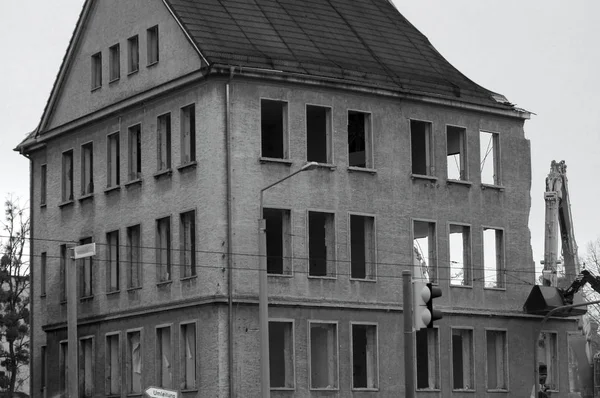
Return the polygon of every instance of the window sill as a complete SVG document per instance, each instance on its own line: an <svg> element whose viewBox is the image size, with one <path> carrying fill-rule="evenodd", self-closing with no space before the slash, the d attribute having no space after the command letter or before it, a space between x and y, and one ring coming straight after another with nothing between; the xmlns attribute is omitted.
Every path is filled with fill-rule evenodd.
<svg viewBox="0 0 600 398"><path fill-rule="evenodd" d="M142 288L142 286L138 286L134 287L131 287L127 288L128 293L129 292L133 292L139 290L143 289Z"/></svg>
<svg viewBox="0 0 600 398"><path fill-rule="evenodd" d="M486 392L489 393L507 393L510 391L507 389L487 389Z"/></svg>
<svg viewBox="0 0 600 398"><path fill-rule="evenodd" d="M120 191L121 187L119 185L115 185L117 186L108 187L103 191L105 192L103 193L108 194L115 191Z"/></svg>
<svg viewBox="0 0 600 398"><path fill-rule="evenodd" d="M92 301L94 297L95 296L92 295L88 296L80 297L79 300L81 302L85 302Z"/></svg>
<svg viewBox="0 0 600 398"><path fill-rule="evenodd" d="M468 187L472 186L472 182L471 181L463 180L448 179L447 181L447 185L459 185L468 186Z"/></svg>
<svg viewBox="0 0 600 398"><path fill-rule="evenodd" d="M196 393L200 390L197 388L192 388L190 389L181 389L180 392L183 393L192 393L196 392Z"/></svg>
<svg viewBox="0 0 600 398"><path fill-rule="evenodd" d="M93 87L91 90L91 92L94 92L100 90L102 86L96 86L98 87Z"/></svg>
<svg viewBox="0 0 600 398"><path fill-rule="evenodd" d="M66 201L59 204L58 207L61 208L72 205L74 204L74 200L68 200L70 201Z"/></svg>
<svg viewBox="0 0 600 398"><path fill-rule="evenodd" d="M484 286L483 290L498 291L506 291L506 288L504 287L486 287Z"/></svg>
<svg viewBox="0 0 600 398"><path fill-rule="evenodd" d="M42 203L41 205L40 203L40 208L42 208L43 209L47 207L47 204L46 203Z"/></svg>
<svg viewBox="0 0 600 398"><path fill-rule="evenodd" d="M163 281L157 282L156 286L160 288L160 287L164 287L169 286L174 282L171 280L165 280L167 281Z"/></svg>
<svg viewBox="0 0 600 398"><path fill-rule="evenodd" d="M488 189L496 190L502 192L505 190L505 187L503 186L491 184L486 184L482 183L481 185L481 189L483 190Z"/></svg>
<svg viewBox="0 0 600 398"><path fill-rule="evenodd" d="M288 272L290 273L267 273L268 278L269 277L278 278L292 278L293 276L292 272Z"/></svg>
<svg viewBox="0 0 600 398"><path fill-rule="evenodd" d="M117 295L120 293L120 290L113 290L115 291L110 291L106 292L107 297L108 296L112 296Z"/></svg>
<svg viewBox="0 0 600 398"><path fill-rule="evenodd" d="M374 278L352 278L351 276L350 281L353 282L364 282L371 283L375 283L378 281Z"/></svg>
<svg viewBox="0 0 600 398"><path fill-rule="evenodd" d="M295 387L270 387L270 390L273 391L295 391Z"/></svg>
<svg viewBox="0 0 600 398"><path fill-rule="evenodd" d="M193 161L177 166L177 170L181 172L182 171L184 171L188 169L195 169L197 166L197 161Z"/></svg>
<svg viewBox="0 0 600 398"><path fill-rule="evenodd" d="M162 177L170 177L172 174L172 169L170 168L166 168L168 169L161 170L152 175L156 179L158 179Z"/></svg>
<svg viewBox="0 0 600 398"><path fill-rule="evenodd" d="M377 173L377 169L358 167L354 166L350 166L347 168L349 172L356 172L372 174L373 175Z"/></svg>
<svg viewBox="0 0 600 398"><path fill-rule="evenodd" d="M450 284L450 287L453 288L471 289L474 287L471 285L462 285L454 284Z"/></svg>
<svg viewBox="0 0 600 398"><path fill-rule="evenodd" d="M379 388L354 388L354 387L350 390L358 392L375 392L379 391Z"/></svg>
<svg viewBox="0 0 600 398"><path fill-rule="evenodd" d="M411 174L411 179L416 180L420 180L437 181L438 179L437 177L428 175L416 174Z"/></svg>
<svg viewBox="0 0 600 398"><path fill-rule="evenodd" d="M93 199L94 195L93 191L92 193L85 194L79 198L78 199L78 200L80 203L85 201Z"/></svg>
<svg viewBox="0 0 600 398"><path fill-rule="evenodd" d="M109 85L110 85L119 81L120 79L120 77L118 77L109 81Z"/></svg>
<svg viewBox="0 0 600 398"><path fill-rule="evenodd" d="M337 280L337 277L335 276L320 276L308 275L307 278L310 279L318 279L333 280Z"/></svg>
<svg viewBox="0 0 600 398"><path fill-rule="evenodd" d="M319 168L327 168L331 170L332 171L336 170L337 166L333 164L329 163L320 163L318 161L316 167Z"/></svg>
<svg viewBox="0 0 600 398"><path fill-rule="evenodd" d="M128 77L133 75L139 72L139 68L135 70L133 70L128 72L127 75Z"/></svg>
<svg viewBox="0 0 600 398"><path fill-rule="evenodd" d="M316 388L310 387L309 390L312 391L339 391L339 387L321 388Z"/></svg>
<svg viewBox="0 0 600 398"><path fill-rule="evenodd" d="M474 393L477 391L474 389L452 389L452 392L463 393Z"/></svg>
<svg viewBox="0 0 600 398"><path fill-rule="evenodd" d="M197 275L191 275L193 276L189 276L180 278L180 281L185 282L185 281L189 281L197 279Z"/></svg>
<svg viewBox="0 0 600 398"><path fill-rule="evenodd" d="M67 300L65 299L61 299L61 302L60 300L59 304L64 305L68 304L67 303Z"/></svg>
<svg viewBox="0 0 600 398"><path fill-rule="evenodd" d="M158 64L159 61L157 60L155 61L154 61L150 63L147 64L147 67L152 67Z"/></svg>
<svg viewBox="0 0 600 398"><path fill-rule="evenodd" d="M441 392L441 389L439 388L417 388L416 391L419 392Z"/></svg>
<svg viewBox="0 0 600 398"><path fill-rule="evenodd" d="M141 185L142 183L142 179L140 178L138 178L127 182L124 184L126 188L128 188L135 185Z"/></svg>
<svg viewBox="0 0 600 398"><path fill-rule="evenodd" d="M44 299L48 296L45 294L46 293L40 295L41 300L42 299Z"/></svg>
<svg viewBox="0 0 600 398"><path fill-rule="evenodd" d="M291 166L293 164L292 160L281 158L259 157L259 161L261 164L270 163L275 163L282 164L287 166Z"/></svg>
<svg viewBox="0 0 600 398"><path fill-rule="evenodd" d="M145 394L140 392L141 393L129 393L125 395L128 397L141 397Z"/></svg>

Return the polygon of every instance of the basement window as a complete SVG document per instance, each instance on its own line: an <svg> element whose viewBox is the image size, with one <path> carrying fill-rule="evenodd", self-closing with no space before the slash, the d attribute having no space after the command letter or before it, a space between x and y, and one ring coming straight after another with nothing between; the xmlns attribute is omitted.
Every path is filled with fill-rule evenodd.
<svg viewBox="0 0 600 398"><path fill-rule="evenodd" d="M415 267L414 275L416 279L425 280L432 283L437 283L437 256L436 233L436 224L433 222L413 220L413 263Z"/></svg>
<svg viewBox="0 0 600 398"><path fill-rule="evenodd" d="M150 66L158 62L159 60L159 44L158 29L158 25L151 28L147 29L147 65Z"/></svg>
<svg viewBox="0 0 600 398"><path fill-rule="evenodd" d="M196 128L195 107L194 103L181 109L181 164L184 165L196 161Z"/></svg>
<svg viewBox="0 0 600 398"><path fill-rule="evenodd" d="M269 321L269 352L270 374L270 387L273 389L294 389L294 347L293 322L287 321Z"/></svg>
<svg viewBox="0 0 600 398"><path fill-rule="evenodd" d="M141 331L132 331L127 333L127 344L126 361L127 393L130 394L141 393L142 391L141 379L142 369L142 359L141 336Z"/></svg>
<svg viewBox="0 0 600 398"><path fill-rule="evenodd" d="M158 116L157 121L157 170L160 172L169 170L171 167L171 117L170 113Z"/></svg>
<svg viewBox="0 0 600 398"><path fill-rule="evenodd" d="M377 335L377 325L352 324L352 351L353 389L378 389L378 358Z"/></svg>
<svg viewBox="0 0 600 398"><path fill-rule="evenodd" d="M94 192L93 175L93 143L87 143L82 146L81 173L81 182L82 196L90 195Z"/></svg>
<svg viewBox="0 0 600 398"><path fill-rule="evenodd" d="M120 44L115 44L109 48L109 82L117 81L120 77Z"/></svg>
<svg viewBox="0 0 600 398"><path fill-rule="evenodd" d="M196 323L186 323L181 325L180 344L181 344L180 351L182 357L180 361L182 368L182 389L188 390L197 388L196 371L196 359L197 355L196 344Z"/></svg>
<svg viewBox="0 0 600 398"><path fill-rule="evenodd" d="M433 151L432 126L430 122L411 120L410 122L411 138L411 148L412 170L412 174L418 175L433 176L434 174Z"/></svg>
<svg viewBox="0 0 600 398"><path fill-rule="evenodd" d="M74 200L73 199L73 151L69 150L62 154L62 203Z"/></svg>
<svg viewBox="0 0 600 398"><path fill-rule="evenodd" d="M468 180L467 169L466 144L466 129L453 126L447 126L446 130L447 146L447 178L453 180Z"/></svg>
<svg viewBox="0 0 600 398"><path fill-rule="evenodd" d="M181 261L183 269L183 278L196 276L196 227L195 212L194 210L183 213L180 214L180 227L181 257Z"/></svg>
<svg viewBox="0 0 600 398"><path fill-rule="evenodd" d="M106 335L105 355L105 371L106 379L105 388L108 394L106 395L120 395L121 389L121 362L120 360L119 333Z"/></svg>
<svg viewBox="0 0 600 398"><path fill-rule="evenodd" d="M91 56L91 86L92 90L100 88L102 84L102 56L101 51Z"/></svg>
<svg viewBox="0 0 600 398"><path fill-rule="evenodd" d="M265 208L263 211L263 216L266 222L267 261L267 272L271 275L291 275L292 271L291 262L291 219L290 210L282 209L269 209Z"/></svg>
<svg viewBox="0 0 600 398"><path fill-rule="evenodd" d="M486 338L487 380L487 390L508 390L508 385L507 381L508 377L508 367L506 331L496 330L486 330Z"/></svg>
<svg viewBox="0 0 600 398"><path fill-rule="evenodd" d="M375 279L375 236L374 227L375 221L374 217L350 214L350 221L351 265L351 278L356 279L367 279L371 280Z"/></svg>
<svg viewBox="0 0 600 398"><path fill-rule="evenodd" d="M128 129L129 137L129 180L132 181L136 180L141 179L142 154L141 147L141 125L139 124L134 126L133 126Z"/></svg>
<svg viewBox="0 0 600 398"><path fill-rule="evenodd" d="M161 327L156 328L156 365L157 372L156 379L160 387L171 388L173 384L172 381L173 362L172 355L171 332L171 326Z"/></svg>
<svg viewBox="0 0 600 398"><path fill-rule="evenodd" d="M463 225L449 224L449 241L450 263L450 284L454 286L472 286L471 263L471 235L469 226Z"/></svg>
<svg viewBox="0 0 600 398"><path fill-rule="evenodd" d="M321 212L308 211L309 253L309 276L324 277L335 277L335 243L334 220L334 214Z"/></svg>
<svg viewBox="0 0 600 398"><path fill-rule="evenodd" d="M114 292L119 290L120 286L119 282L120 276L120 266L119 243L119 231L118 230L106 233L107 247L107 269L106 267L107 273L106 279L107 285L107 292Z"/></svg>
<svg viewBox="0 0 600 398"><path fill-rule="evenodd" d="M440 378L439 365L440 361L439 342L439 338L438 329L434 328L424 328L415 332L416 340L416 364L417 390L440 390Z"/></svg>
<svg viewBox="0 0 600 398"><path fill-rule="evenodd" d="M170 223L171 223L170 216L156 220L156 238L157 254L157 279L159 283L162 282L170 281L172 277L171 272L171 238Z"/></svg>
<svg viewBox="0 0 600 398"><path fill-rule="evenodd" d="M80 298L87 298L92 297L93 293L93 257L88 257L77 260L79 264L78 268L79 278L80 294ZM82 245L89 244L93 242L91 236L80 240L79 244Z"/></svg>
<svg viewBox="0 0 600 398"><path fill-rule="evenodd" d="M127 40L128 46L128 74L129 74L139 71L139 40L137 34Z"/></svg>
<svg viewBox="0 0 600 398"><path fill-rule="evenodd" d="M94 391L94 368L95 362L94 355L93 337L80 339L79 381L80 396L86 398L93 397Z"/></svg>
<svg viewBox="0 0 600 398"><path fill-rule="evenodd" d="M338 357L337 324L333 323L321 323L309 322L310 358L310 389L330 389L328 390L338 389Z"/></svg>
<svg viewBox="0 0 600 398"><path fill-rule="evenodd" d="M354 111L348 111L348 142L349 166L363 168L373 168L372 153L371 117L369 113Z"/></svg>
<svg viewBox="0 0 600 398"><path fill-rule="evenodd" d="M480 132L480 162L481 184L497 185L501 185L499 155L499 136L497 133L483 132Z"/></svg>
<svg viewBox="0 0 600 398"><path fill-rule="evenodd" d="M474 390L475 388L474 380L473 331L472 329L464 329L452 328L452 365L453 387L454 390Z"/></svg>
<svg viewBox="0 0 600 398"><path fill-rule="evenodd" d="M307 161L312 161L320 163L332 163L332 151L331 108L319 106L307 105L306 110L307 142Z"/></svg>
<svg viewBox="0 0 600 398"><path fill-rule="evenodd" d="M107 161L107 188L117 187L120 183L120 135L118 132L112 134L108 136Z"/></svg>
<svg viewBox="0 0 600 398"><path fill-rule="evenodd" d="M542 378L545 374L545 385L552 391L559 391L558 362L558 338L557 333L551 332L542 332L538 341L537 349L538 349L539 370L540 378Z"/></svg>
<svg viewBox="0 0 600 398"><path fill-rule="evenodd" d="M289 159L288 148L288 127L287 102L281 101L262 99L260 104L261 110L261 157L277 159Z"/></svg>
<svg viewBox="0 0 600 398"><path fill-rule="evenodd" d="M488 288L505 288L504 261L504 231L500 229L484 227L483 232L483 257L484 279L484 286Z"/></svg>

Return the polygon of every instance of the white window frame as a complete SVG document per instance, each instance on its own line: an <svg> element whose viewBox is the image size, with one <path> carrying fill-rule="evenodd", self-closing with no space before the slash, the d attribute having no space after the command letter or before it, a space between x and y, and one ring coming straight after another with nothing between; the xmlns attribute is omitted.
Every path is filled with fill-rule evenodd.
<svg viewBox="0 0 600 398"><path fill-rule="evenodd" d="M292 350L291 354L292 376L292 387L270 387L270 391L292 391L296 390L296 357L295 346L296 348L295 339L296 341L295 332L295 320L292 318L269 318L268 321L269 323L273 322L286 323L291 324L291 344Z"/></svg>
<svg viewBox="0 0 600 398"><path fill-rule="evenodd" d="M469 249L467 254L468 258L468 267L467 271L468 277L463 279L468 283L462 284L452 284L452 277L451 273L453 268L451 263L449 263L449 269L450 273L449 278L450 279L449 283L450 287L455 288L468 288L472 289L474 282L473 273L474 269L473 262L473 228L471 224L466 223L449 221L447 224L448 248L448 261L451 262L451 245L450 240L451 230L451 226L468 227L469 229L468 239L469 241ZM464 273L465 270L464 257L462 267Z"/></svg>
<svg viewBox="0 0 600 398"><path fill-rule="evenodd" d="M307 261L307 277L310 279L337 279L338 275L337 264L338 255L337 250L337 243L338 239L337 234L336 215L335 211L311 208L307 209L305 217L306 221L306 239ZM309 220L310 219L309 214L312 212L323 213L328 214L333 216L333 235L334 239L332 253L333 258L330 260L326 259L326 270L329 271L329 265L327 263L331 262L332 264L333 277L329 275L328 271L326 276L310 275L310 236L309 229L310 225Z"/></svg>
<svg viewBox="0 0 600 398"><path fill-rule="evenodd" d="M354 340L353 342L354 335L353 326L367 326L375 328L375 357L375 369L371 369L374 373L374 379L375 387L354 387L354 372L352 371L351 383L351 387L352 391L379 391L380 387L380 382L379 378L380 372L379 339L379 326L377 322L357 322L352 321L350 324L350 338L349 342L350 350L350 356L351 370L354 366Z"/></svg>
<svg viewBox="0 0 600 398"><path fill-rule="evenodd" d="M309 386L309 390L314 391L339 391L340 389L339 366L340 368L339 343L339 325L338 321L316 320L309 319L308 322L308 331L307 335L308 341L308 366ZM335 338L336 368L336 387L328 388L317 388L312 386L312 357L311 353L312 349L311 334L311 325L318 324L335 325Z"/></svg>
<svg viewBox="0 0 600 398"><path fill-rule="evenodd" d="M375 214L370 213L352 212L348 212L347 221L347 238L348 256L350 269L349 276L351 281L370 282L377 282L377 256L378 252L377 247L377 218ZM373 237L372 241L373 247L373 252L371 270L371 276L369 276L368 267L365 263L366 278L352 278L352 248L351 225L351 220L352 216L358 216L372 219L373 231Z"/></svg>
<svg viewBox="0 0 600 398"><path fill-rule="evenodd" d="M485 375L486 391L491 392L506 392L510 390L509 375L509 364L510 366L509 358L508 335L508 329L502 328L484 328L485 344L486 344L485 357L486 370ZM488 342L488 332L500 332L504 333L504 343L503 352L504 366L503 370L504 374L504 378L506 387L498 389L499 388L490 388L488 384L489 362L487 346Z"/></svg>
<svg viewBox="0 0 600 398"><path fill-rule="evenodd" d="M477 368L474 363L476 358L475 347L476 347L475 340L475 335L474 328L469 326L451 326L450 331L450 368L451 376L450 381L453 392L472 392L476 391L476 386L477 376L476 372ZM453 384L454 384L454 375L453 352L454 349L453 344L453 340L452 338L454 330L466 330L470 331L471 335L471 351L470 366L470 370L472 370L472 375L471 384L470 388L455 388Z"/></svg>

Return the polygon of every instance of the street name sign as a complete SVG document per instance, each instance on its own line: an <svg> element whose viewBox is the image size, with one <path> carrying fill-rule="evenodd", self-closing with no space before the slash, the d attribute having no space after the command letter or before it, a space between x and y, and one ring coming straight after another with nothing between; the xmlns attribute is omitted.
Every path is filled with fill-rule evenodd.
<svg viewBox="0 0 600 398"><path fill-rule="evenodd" d="M177 391L170 390L162 388L152 387L148 387L145 391L145 393L148 397L153 398L178 398L178 395Z"/></svg>
<svg viewBox="0 0 600 398"><path fill-rule="evenodd" d="M73 247L74 251L74 259L79 259L94 256L96 253L96 244L94 243L91 243L87 244L81 245Z"/></svg>

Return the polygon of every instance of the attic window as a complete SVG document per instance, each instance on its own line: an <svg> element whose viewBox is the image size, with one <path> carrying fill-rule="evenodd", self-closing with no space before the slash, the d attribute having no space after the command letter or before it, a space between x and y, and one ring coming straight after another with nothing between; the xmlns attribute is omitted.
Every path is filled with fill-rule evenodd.
<svg viewBox="0 0 600 398"><path fill-rule="evenodd" d="M154 64L159 61L159 47L158 30L158 26L154 26L154 27L147 29L147 65L149 66Z"/></svg>
<svg viewBox="0 0 600 398"><path fill-rule="evenodd" d="M102 56L101 51L91 56L91 86L92 90L100 88L102 84Z"/></svg>
<svg viewBox="0 0 600 398"><path fill-rule="evenodd" d="M414 120L410 120L411 140L412 172L411 174L431 176L434 174L433 154L433 149L431 129L431 124L432 123Z"/></svg>
<svg viewBox="0 0 600 398"><path fill-rule="evenodd" d="M287 144L288 140L287 131L287 103L282 101L268 100L262 99L260 104L261 110L261 156L267 158L284 159L288 158L288 151Z"/></svg>
<svg viewBox="0 0 600 398"><path fill-rule="evenodd" d="M306 110L307 142L307 160L322 163L332 163L331 122L331 109L327 107L307 105Z"/></svg>

